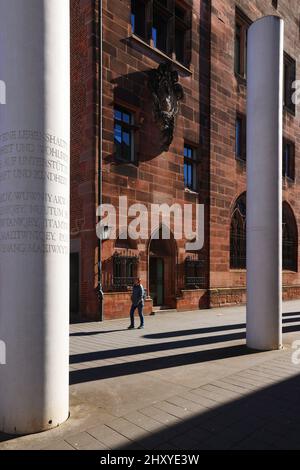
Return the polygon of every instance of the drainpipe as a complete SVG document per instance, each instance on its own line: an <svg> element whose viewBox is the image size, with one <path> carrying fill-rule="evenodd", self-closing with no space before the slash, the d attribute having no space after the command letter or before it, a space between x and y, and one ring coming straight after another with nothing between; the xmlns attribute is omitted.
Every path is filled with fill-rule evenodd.
<svg viewBox="0 0 300 470"><path fill-rule="evenodd" d="M99 10L99 25L100 29L99 33L95 36L99 38L98 51L99 62L98 69L98 81L97 85L98 91L98 118L99 116L98 129L99 134L98 137L98 207L102 205L102 167L103 169L102 160L102 143L103 131L102 127L103 119L102 120L103 114L103 97L103 85L102 62L102 55L103 33L102 26L103 28L102 0L98 0ZM99 237L98 244L98 289L99 311L99 320L100 322L104 321L104 296L102 282L102 241Z"/></svg>

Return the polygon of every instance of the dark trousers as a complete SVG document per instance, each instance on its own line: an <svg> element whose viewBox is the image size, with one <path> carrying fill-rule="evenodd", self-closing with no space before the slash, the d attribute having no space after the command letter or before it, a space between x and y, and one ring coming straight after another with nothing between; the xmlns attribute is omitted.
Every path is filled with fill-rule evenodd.
<svg viewBox="0 0 300 470"><path fill-rule="evenodd" d="M136 309L138 309L138 313L140 318L141 326L144 326L144 322L143 307L144 307L142 302L141 302L137 305L139 306L132 305L131 307L130 314L131 326L134 326L134 314Z"/></svg>

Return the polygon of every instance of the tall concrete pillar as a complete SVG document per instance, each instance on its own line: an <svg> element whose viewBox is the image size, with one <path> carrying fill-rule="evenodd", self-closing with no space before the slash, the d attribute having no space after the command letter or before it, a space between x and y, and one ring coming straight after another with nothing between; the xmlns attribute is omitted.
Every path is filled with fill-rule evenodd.
<svg viewBox="0 0 300 470"><path fill-rule="evenodd" d="M283 57L284 23L282 19L269 15L257 21L250 27L248 35L247 100L247 343L248 347L259 350L267 350L280 349L282 342L282 175L282 124L283 102Z"/></svg>
<svg viewBox="0 0 300 470"><path fill-rule="evenodd" d="M70 121L69 70L69 0L0 0L0 78L6 83L6 105L0 106L0 340L6 343L6 365L0 366L0 431L15 434L35 433L55 427L66 420L69 412L68 383L69 262L69 125Z"/></svg>

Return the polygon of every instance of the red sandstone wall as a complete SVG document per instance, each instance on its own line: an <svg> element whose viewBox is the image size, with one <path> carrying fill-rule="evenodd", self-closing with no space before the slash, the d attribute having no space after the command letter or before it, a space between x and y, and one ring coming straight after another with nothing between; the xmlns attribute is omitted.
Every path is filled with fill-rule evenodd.
<svg viewBox="0 0 300 470"><path fill-rule="evenodd" d="M200 255L206 262L205 273L210 291L204 303L214 306L245 302L245 271L229 270L229 243L231 210L237 197L246 189L245 166L235 160L235 112L246 112L246 85L234 75L234 47L235 5L239 6L252 21L264 14L281 14L286 20L285 51L293 57L299 60L299 24L297 0L279 1L278 13L273 9L271 0L257 0L250 2L243 0L187 0L189 4L193 3L193 42L191 74L181 73L180 80L186 93L177 121L174 141L169 152L159 153L156 144L159 137L152 118L151 99L147 87L146 71L157 67L161 59L130 41L130 0L103 0L103 85L104 139L103 146L104 168L104 201L117 205L119 195L128 195L129 203L176 202L182 203L199 201L206 204L206 245ZM95 236L98 170L97 139L98 135L96 106L97 98L97 38L99 31L97 12L98 0L71 0L71 92L72 96L71 207L71 237L81 245L81 312L86 318L97 319L98 307L95 291L97 283L97 240ZM140 165L116 165L113 153L113 102L124 105L135 112L140 126L136 139ZM299 184L300 142L299 118L284 112L284 135L296 143L296 182L284 186L284 198L291 206L300 224ZM183 148L184 140L196 146L200 155L199 176L199 195L185 193L183 185ZM196 291L191 295L174 291L174 281L171 268L167 290L179 309L197 308L202 297ZM127 314L129 303L126 294L119 294L118 303L114 301L116 294L107 294L105 301L106 316L110 318ZM299 298L299 273L284 273L284 285L294 288L284 287L284 298ZM136 247L140 254L139 272L147 288L148 241L139 241ZM178 263L182 266L185 255L184 241L176 245ZM114 245L108 241L104 246L104 261L114 253ZM297 60L297 79L300 65Z"/></svg>
<svg viewBox="0 0 300 470"><path fill-rule="evenodd" d="M245 286L246 278L245 271L231 270L229 265L230 229L230 223L231 211L238 196L246 190L246 170L245 165L235 160L235 120L237 112L246 113L246 84L235 76L234 67L235 8L237 4L252 21L264 15L271 14L278 14L283 16L285 20L285 51L297 61L297 77L299 78L300 69L299 52L299 19L298 15L299 3L295 0L278 2L279 6L277 12L272 6L272 2L268 0L258 0L250 2L245 0L233 1L212 0L211 91L211 198L210 221L210 283L211 289L236 287ZM296 183L283 184L283 198L291 205L299 225L300 221L299 179L300 165L300 143L299 113L295 118L288 111L284 111L284 135L296 143ZM227 291L222 291L211 290L211 305L227 303L245 302L245 292ZM283 280L284 286L300 285L300 277L298 273L284 272ZM289 298L288 289L284 289L284 298ZM292 299L295 295L295 288L290 293Z"/></svg>
<svg viewBox="0 0 300 470"><path fill-rule="evenodd" d="M80 298L80 308L83 315L91 318L97 318L97 312L98 306L94 288L97 282L97 241L95 233L97 196L96 192L97 172L96 131L96 110L95 106L97 97L96 90L96 66L95 31L96 25L95 21L94 0L71 0L71 127L71 239L78 241L80 248L80 275L81 279Z"/></svg>
<svg viewBox="0 0 300 470"><path fill-rule="evenodd" d="M141 47L131 38L130 13L130 0L103 0L104 14L103 42L104 64L103 76L104 96L104 136L103 157L104 201L118 207L118 196L127 196L129 205L138 202L144 204L149 208L151 203L177 203L181 204L207 201L208 187L203 172L207 171L208 152L204 153L202 149L208 146L204 130L202 141L200 127L200 86L199 81L200 53L200 26L202 17L209 23L209 10L204 2L198 0L185 2L193 5L193 44L190 71L179 70L180 80L185 92L185 98L180 107L180 112L177 120L174 140L168 152L160 152L160 135L152 114L152 99L147 84L147 72L158 67L159 63L165 60L145 47ZM135 113L136 122L139 128L135 136L136 146L139 162L138 166L131 164L119 164L115 161L113 139L113 107L114 103L124 106ZM189 194L184 190L183 159L184 140L197 147L200 157L199 173L200 179L200 194ZM174 260L166 265L166 303L171 307L176 307L176 285L175 272L177 263L182 266L185 256L185 240L177 241L175 247L170 248L174 251ZM138 240L135 247L139 254L139 273L149 292L148 273L149 239L147 240ZM104 242L104 262L111 257L114 251L114 243ZM204 119L207 108L202 110L204 126L208 126L208 121ZM203 103L207 103L210 94L206 93ZM111 311L107 301L106 311L111 315ZM205 258L205 249L201 253Z"/></svg>

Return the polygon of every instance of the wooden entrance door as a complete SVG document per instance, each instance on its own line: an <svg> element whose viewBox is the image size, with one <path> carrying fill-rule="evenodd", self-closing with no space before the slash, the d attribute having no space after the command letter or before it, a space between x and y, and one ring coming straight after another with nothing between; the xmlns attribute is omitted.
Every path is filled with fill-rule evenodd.
<svg viewBox="0 0 300 470"><path fill-rule="evenodd" d="M150 267L149 271L150 289L150 296L152 297L154 306L160 306L164 305L164 259L157 257L150 257Z"/></svg>

